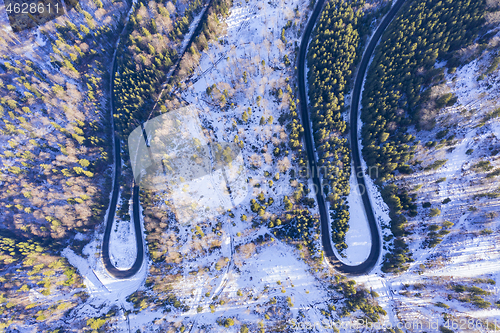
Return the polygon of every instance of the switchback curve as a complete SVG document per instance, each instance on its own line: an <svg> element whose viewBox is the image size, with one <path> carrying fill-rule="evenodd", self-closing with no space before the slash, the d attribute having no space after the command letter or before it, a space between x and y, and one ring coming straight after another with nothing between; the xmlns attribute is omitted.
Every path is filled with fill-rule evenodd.
<svg viewBox="0 0 500 333"><path fill-rule="evenodd" d="M113 221L114 221L120 185L119 182L121 174L121 148L119 136L115 133L114 118L115 111L114 104L114 82L116 70L116 57L119 40L118 41L114 53L111 67L112 69L110 87L111 99L110 97L112 133L113 132L114 165L113 185L111 199L108 212L102 246L102 250L101 254L104 266L107 272L115 278L124 279L134 276L141 268L144 258L144 242L139 211L139 186L134 182L132 198L133 204L133 216L137 254L136 258L132 266L127 269L119 269L114 266L110 259L109 244ZM176 69L180 61L189 47L195 40L197 31L199 32L208 14L208 9L214 0L210 0L202 15L178 61L174 66L173 73ZM127 21L131 11L134 10L135 0L127 17ZM120 35L126 30L126 23ZM172 77L168 75L167 80Z"/></svg>
<svg viewBox="0 0 500 333"><path fill-rule="evenodd" d="M370 230L371 240L371 246L368 258L359 265L348 265L342 262L333 250L330 235L330 228L328 215L322 191L317 191L317 201L320 215L321 229L321 238L326 259L337 271L348 274L359 275L369 272L375 265L379 258L381 250L380 234L372 205L366 190L360 191ZM382 21L369 41L362 57L354 83L350 113L350 134L351 150L356 178L359 186L366 189L366 185L361 164L361 157L358 142L358 114L361 91L368 64L379 39L406 0L397 0ZM318 0L311 16L306 26L302 37L299 51L298 70L299 95L307 156L312 172L312 181L318 189L322 188L317 172L318 170L311 130L306 94L305 63L308 43L314 26L324 4L326 0Z"/></svg>

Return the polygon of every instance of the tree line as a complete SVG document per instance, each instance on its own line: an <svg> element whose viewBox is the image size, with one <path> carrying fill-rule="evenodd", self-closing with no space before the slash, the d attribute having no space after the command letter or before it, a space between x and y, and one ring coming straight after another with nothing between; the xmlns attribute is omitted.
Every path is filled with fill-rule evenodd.
<svg viewBox="0 0 500 333"><path fill-rule="evenodd" d="M107 47L113 43L119 23L103 24L114 15L120 15L121 4L110 4L99 12L103 15L94 17L77 5L66 20L62 17L55 22L48 22L40 27L40 40L44 41L43 45L33 44L33 36L17 36L14 40L3 34L0 40L0 133L7 141L0 149L0 160L4 163L0 169L0 223L2 227L0 234L0 330L21 324L36 327L36 331L48 331L51 322L69 310L85 301L85 292L74 292L83 287L79 274L60 254L61 250L69 246L78 252L88 241L86 237L104 217L108 196L102 194L108 192L111 185L109 174L109 117L104 97L107 93L107 63L111 55ZM27 300L34 290L49 298L42 302ZM28 44L34 51L27 57L24 51ZM80 234L84 240L74 240L75 235Z"/></svg>
<svg viewBox="0 0 500 333"><path fill-rule="evenodd" d="M345 111L344 98L348 90L353 71L359 57L360 43L360 33L365 34L364 14L361 8L365 1L346 2L337 0L332 0L327 2L314 31L314 36L310 44L307 57L309 69L308 73L310 110L314 140L318 155L318 165L321 170L322 183L327 189L327 199L330 204L332 223L332 239L338 251L342 252L347 246L345 242L345 236L349 228L349 213L346 198L350 191L349 181L351 170L350 148L346 136L348 128L347 123L341 115Z"/></svg>
<svg viewBox="0 0 500 333"><path fill-rule="evenodd" d="M113 98L115 103L114 118L117 129L122 142L122 158L129 164L127 140L128 136L135 128L148 119L158 114L152 114L154 104L158 101L164 82L168 91L172 90L172 86L165 79L166 75L179 59L178 49L182 41L181 37L186 34L194 17L201 9L203 5L201 0L191 1L181 16L179 9L168 9L162 3L139 1L135 10L131 15L126 31L127 38L122 39L117 55L116 72L114 80ZM122 178L121 183L123 190L123 203L117 212L123 220L130 220L127 203L131 196L131 185ZM218 11L227 14L228 9L221 5L221 1L212 1L207 11L213 15L210 19L217 18ZM162 106L164 99L170 97L165 97L157 103ZM166 108L162 107L159 112L165 112Z"/></svg>
<svg viewBox="0 0 500 333"><path fill-rule="evenodd" d="M382 41L376 50L372 64L369 68L363 94L361 118L363 122L362 133L363 155L368 165L377 167L379 171L376 181L381 184L391 179L398 173L412 173L412 168L408 164L413 155L415 137L408 133L408 126L420 126L419 120L422 116L422 104L429 99L430 87L439 71L434 68L435 61L450 59L451 52L472 42L476 35L483 21L485 1L457 0L418 0L405 5L383 36ZM384 263L384 271L398 272L405 269L411 256L404 241L406 218L404 214L411 214L411 208L405 212L399 208L404 190L386 186L381 193L391 209L391 229L395 237L392 253L387 254Z"/></svg>

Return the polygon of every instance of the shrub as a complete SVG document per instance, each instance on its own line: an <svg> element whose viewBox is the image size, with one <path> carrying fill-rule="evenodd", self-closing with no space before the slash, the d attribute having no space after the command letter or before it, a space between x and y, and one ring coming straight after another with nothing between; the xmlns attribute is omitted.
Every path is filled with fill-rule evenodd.
<svg viewBox="0 0 500 333"><path fill-rule="evenodd" d="M429 148L434 147L437 145L437 141L429 141L424 145Z"/></svg>
<svg viewBox="0 0 500 333"><path fill-rule="evenodd" d="M445 160L437 160L435 161L424 169L427 171L430 170L436 170L443 166L447 161L447 159L443 159Z"/></svg>
<svg viewBox="0 0 500 333"><path fill-rule="evenodd" d="M234 320L231 318L226 318L224 321L224 327L228 328L229 327L233 326L234 324Z"/></svg>
<svg viewBox="0 0 500 333"><path fill-rule="evenodd" d="M435 217L440 215L441 213L440 209L436 208L431 208L429 215L431 217Z"/></svg>
<svg viewBox="0 0 500 333"><path fill-rule="evenodd" d="M448 128L443 130L439 131L436 136L437 139L439 140L445 137L449 132Z"/></svg>
<svg viewBox="0 0 500 333"><path fill-rule="evenodd" d="M492 230L488 228L481 230L481 234L484 235L489 235L493 233L493 230Z"/></svg>
<svg viewBox="0 0 500 333"><path fill-rule="evenodd" d="M458 285L454 285L453 288L454 291L459 293L464 292L467 290L467 287L463 285L457 284Z"/></svg>
<svg viewBox="0 0 500 333"><path fill-rule="evenodd" d="M487 295L491 294L489 292L482 289L476 286L473 286L468 288L468 291L476 295Z"/></svg>
<svg viewBox="0 0 500 333"><path fill-rule="evenodd" d="M443 108L445 106L450 106L456 103L457 99L458 98L451 93L447 93L439 97L436 101L436 107L439 109Z"/></svg>
<svg viewBox="0 0 500 333"><path fill-rule="evenodd" d="M442 227L438 225L434 225L436 224L429 226L429 230L432 231L437 231L441 229Z"/></svg>
<svg viewBox="0 0 500 333"><path fill-rule="evenodd" d="M472 304L481 309L485 309L490 307L491 305L491 303L478 296L475 295L471 297L471 300Z"/></svg>
<svg viewBox="0 0 500 333"><path fill-rule="evenodd" d="M453 226L455 224L449 221L444 221L442 225L444 228L449 228Z"/></svg>
<svg viewBox="0 0 500 333"><path fill-rule="evenodd" d="M484 172L489 171L494 168L491 166L490 161L481 161L472 166L472 169L476 171L482 171Z"/></svg>
<svg viewBox="0 0 500 333"><path fill-rule="evenodd" d="M493 60L491 64L488 68L486 72L484 73L489 74L490 74L497 69L497 68L500 63L500 56L496 56Z"/></svg>
<svg viewBox="0 0 500 333"><path fill-rule="evenodd" d="M499 108L495 110L486 114L483 119L483 122L485 122L492 119L496 118L500 116L500 108Z"/></svg>
<svg viewBox="0 0 500 333"><path fill-rule="evenodd" d="M412 171L411 167L405 164L404 164L397 169L400 173L405 174L411 174L412 172Z"/></svg>
<svg viewBox="0 0 500 333"><path fill-rule="evenodd" d="M500 168L496 168L495 170L487 174L486 178L492 178L497 176L500 175Z"/></svg>
<svg viewBox="0 0 500 333"><path fill-rule="evenodd" d="M438 302L434 304L439 307L441 307L447 309L450 307L446 304L442 302Z"/></svg>
<svg viewBox="0 0 500 333"><path fill-rule="evenodd" d="M432 248L436 246L442 242L442 239L438 237L434 237L430 239L428 243L430 248Z"/></svg>

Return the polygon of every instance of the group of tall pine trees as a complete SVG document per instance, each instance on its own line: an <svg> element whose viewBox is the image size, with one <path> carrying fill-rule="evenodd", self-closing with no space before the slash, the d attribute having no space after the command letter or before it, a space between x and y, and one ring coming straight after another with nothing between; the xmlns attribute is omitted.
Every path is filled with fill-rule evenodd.
<svg viewBox="0 0 500 333"><path fill-rule="evenodd" d="M308 53L308 72L310 108L314 139L318 155L318 165L321 172L320 176L330 205L332 221L332 239L336 247L340 252L346 248L345 236L349 228L349 212L346 198L350 191L349 182L351 171L350 149L346 136L348 129L347 124L342 115L345 110L344 103L344 96L348 91L353 71L359 56L360 44L360 31L363 21L362 1L348 2L333 0L326 4L314 32L314 37L310 45Z"/></svg>
<svg viewBox="0 0 500 333"><path fill-rule="evenodd" d="M429 89L437 72L434 68L436 61L448 59L452 51L470 44L476 36L482 24L485 1L457 0L420 0L411 2L403 7L400 15L395 18L382 38L368 72L363 94L361 119L363 123L362 132L363 155L368 165L378 167L378 181L380 185L394 177L396 171L403 173L412 173L412 168L408 164L413 155L415 137L408 133L408 126L419 126L421 106L428 98ZM405 191L389 184L382 190L382 194L391 211L391 229L395 239L392 251L386 255L383 270L397 272L405 269L411 256L404 240L406 219L406 215L412 216L415 212L413 204L403 204L407 198Z"/></svg>

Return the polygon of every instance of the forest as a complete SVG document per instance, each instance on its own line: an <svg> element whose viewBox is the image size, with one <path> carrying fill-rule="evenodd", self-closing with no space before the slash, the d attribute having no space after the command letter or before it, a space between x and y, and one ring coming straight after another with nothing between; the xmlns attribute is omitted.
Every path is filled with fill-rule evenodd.
<svg viewBox="0 0 500 333"><path fill-rule="evenodd" d="M131 15L126 31L125 37L121 42L117 56L116 72L114 80L114 86L113 97L115 101L115 108L114 115L121 139L125 142L130 132L142 123L147 120L161 90L161 86L170 68L178 60L178 41L189 28L189 24L202 5L201 1L193 2L186 10L183 16L176 13L176 8L170 8L170 12L162 3L140 1Z"/></svg>
<svg viewBox="0 0 500 333"><path fill-rule="evenodd" d="M3 163L0 177L3 183L1 204L4 212L1 217L4 226L25 237L40 236L60 240L77 231L87 231L100 220L106 201L98 192L103 189L95 185L94 175L99 174L100 182L106 181L103 171L109 164L109 147L106 143L107 133L105 128L109 123L104 114L96 115L106 109L102 101L102 81L100 77L105 69L102 63L102 55L91 48L108 40L112 34L109 27L95 27L92 31L82 24L79 28L67 20L64 26L55 24L56 35L45 33L50 45L50 64L52 72L43 69L41 65L28 60L4 57L0 65L0 88L3 96L0 100L1 134L7 137L8 144L0 155ZM72 80L64 81L67 76L80 76L89 92L85 99ZM81 109L76 107L75 102L82 103ZM50 185L60 188L57 192Z"/></svg>
<svg viewBox="0 0 500 333"><path fill-rule="evenodd" d="M31 324L39 331L47 331L46 321L50 318L61 316L85 300L87 296L85 292L74 292L83 286L78 273L60 254L61 250L69 246L77 252L81 252L81 245L88 242L88 236L103 219L108 202L108 195L112 184L108 170L112 158L109 142L109 108L105 96L109 95L108 64L112 54L110 47L116 39L116 31L120 29L120 20L109 22L112 17L121 17L127 9L126 3L97 2L77 4L67 15L40 27L38 36L31 31L0 35L0 136L3 143L0 148L0 261L0 330L18 321ZM55 301L40 302L30 296L35 292ZM61 300L72 292L74 296ZM92 15L97 9L100 15Z"/></svg>
<svg viewBox="0 0 500 333"><path fill-rule="evenodd" d="M125 300L132 305L119 307L107 298L101 306L96 306L100 297L63 256L71 258L66 251L72 250L93 268L100 255L99 237L111 186L112 136L118 133L121 140L125 174L121 178L121 199L116 220L129 220L130 176L126 142L128 132L147 119L166 111L176 100L177 91L192 73L203 50L211 43L224 45L221 34L231 1L211 0L199 30L184 52L181 46L194 19L200 17L205 4L200 1L139 1L134 8L117 52L116 68L110 68L113 53L129 3L94 0L76 6L67 22L55 21L38 41L47 39L46 54L37 49L45 61L32 62L23 57L19 49L0 59L0 85L3 122L0 127L8 143L0 153L3 163L0 183L3 199L0 208L6 215L1 217L13 232L0 232L0 331L18 331L29 325L39 332L61 332L69 330L103 332L120 329L122 324L133 322L139 312L150 316L151 311L163 312L163 324L153 318L152 324L184 331L190 320L191 292L179 285L188 277L218 277L222 272L245 276L236 260L276 244L276 237L293 246L283 247L307 262L306 270L320 278L323 260L318 219L305 207L314 208L315 202L307 184L292 166L306 167L306 157L302 142L303 130L297 108L299 102L294 95L296 87L290 79L293 74L293 40L300 32L299 24L304 18L296 8L283 28L278 28L279 56L256 60L256 71L246 70L241 77L242 93L249 93L242 84L281 70L274 87L248 99L251 107L241 109L233 120L234 140L254 156L264 155L265 163L251 165L254 179L248 179L255 196L242 207L222 213L218 218L181 231L167 200L156 193L144 190L140 192L148 256L151 260L145 283ZM374 320L382 313L369 293L347 282L338 291L347 299L344 313L360 311ZM269 298L269 302L258 301L269 307L263 319L277 318L277 330L285 325L284 315L290 316L294 295ZM196 313L226 311L230 291L212 295L213 285L209 280L202 297L209 301L208 308L195 304ZM234 256L205 261L200 256L221 255L227 232L239 219L243 228L229 236L236 243ZM346 139L334 130L326 148L336 146L342 160L335 170L340 170L349 163ZM246 125L275 132L261 145L240 133ZM241 333L255 330L251 323L242 324L231 317L219 317L217 323L223 327L241 326ZM260 295L251 290L238 290L230 301L257 300ZM232 96L214 87L214 99L227 96L223 112L232 111ZM278 281L276 291L297 287ZM111 132L110 116L114 113L116 133ZM335 316L335 306L329 302L329 315ZM183 252L180 247L193 245L192 251ZM113 97L116 110L111 110L109 96ZM265 330L261 320L259 331L269 331L268 321ZM119 7L120 11L106 11L111 7ZM270 294L267 285L261 294ZM103 23L111 19L115 26ZM17 43L11 39L9 48ZM97 280L101 273L94 270ZM64 322L71 328L59 326ZM82 250L92 240L92 245Z"/></svg>
<svg viewBox="0 0 500 333"><path fill-rule="evenodd" d="M147 120L167 111L164 105L165 101L175 99L172 93L176 83L186 76L186 66L195 66L199 57L199 52L208 46L208 42L214 35L217 29L212 22L217 22L218 18L227 15L231 2L227 0L214 0L210 2L202 19L202 28L196 40L187 48L184 54L180 49L180 45L194 18L199 13L203 6L202 0L196 0L190 3L182 13L170 2L163 3L142 1L138 2L126 28L125 35L118 48L116 68L113 87L114 109L114 119L121 142L122 159L129 165L127 139L132 130ZM131 183L124 180L133 178L128 168L129 174L123 177L121 181L123 202L116 211L121 220L130 220L128 202L131 196ZM154 105L162 106L153 110ZM166 92L162 94L164 87Z"/></svg>
<svg viewBox="0 0 500 333"><path fill-rule="evenodd" d="M308 73L310 109L315 144L318 155L318 167L321 171L322 184L326 189L327 199L330 204L330 214L332 218L332 239L337 250L341 253L347 246L345 242L345 236L349 228L349 209L345 199L350 191L349 180L351 173L350 147L347 138L348 125L341 114L345 111L344 100L345 95L349 90L352 74L358 60L361 45L360 40L367 32L366 24L362 8L364 1L348 2L333 0L327 2L314 31L314 36L310 44L307 57L309 69Z"/></svg>
<svg viewBox="0 0 500 333"><path fill-rule="evenodd" d="M0 133L7 143L0 152L1 165L0 174L0 222L7 230L0 231L0 330L18 319L37 323L44 332L46 319L65 313L86 299L86 292L76 293L74 298L69 302L44 303L30 302L27 296L32 289L41 291L44 296L62 295L81 287L81 282L75 270L60 255L60 251L68 245L79 254L97 225L102 223L108 202L111 185L109 167L112 162L110 141L109 66L118 34L124 26L118 18L113 26L102 22L113 16L120 17L127 11L127 3L95 0L76 5L66 21L49 22L42 27L40 40L47 41L45 46L39 46L37 61L28 60L18 48L23 45L36 44L29 37L17 40L5 35L0 36L0 65ZM121 113L115 118L119 131L125 139L124 132L140 124L133 119L144 119L161 87L162 79L179 57L176 51L193 18L203 5L199 0L186 5L181 16L171 2L140 2L132 16L118 53L118 71L114 94ZM226 1L213 1L208 11L213 18L217 11L227 13ZM109 318L89 318L88 327L101 328ZM128 218L128 206L124 203L116 213L123 219ZM31 318L15 318L14 311L24 311ZM204 33L209 37L213 26L205 24ZM156 13L154 17L149 17L150 12ZM154 12L145 6L153 6ZM74 239L77 233L82 237Z"/></svg>
<svg viewBox="0 0 500 333"><path fill-rule="evenodd" d="M195 66L198 60L192 58L207 47L217 28L213 23L218 21L218 17L223 17L227 15L232 2L225 0L213 0L207 8L201 30L192 45L187 48L186 54L180 54L179 46L191 23L203 6L201 0L191 1L182 16L175 12L175 8L166 8L162 3L139 1L127 27L127 37L119 47L118 59L113 93L116 104L115 118L122 140L127 138L130 132L149 118L157 115L165 110L153 110L164 84L167 93L172 92L173 84L186 76L186 66ZM167 81L167 74L183 55L180 65L175 68L174 77ZM162 99L157 103L162 106ZM190 60L187 64L185 59Z"/></svg>
<svg viewBox="0 0 500 333"><path fill-rule="evenodd" d="M452 59L453 51L468 45L473 41L482 25L485 1L455 0L418 0L404 5L399 16L393 21L382 37L380 45L376 49L374 59L368 71L362 99L362 135L363 155L368 165L377 167L379 171L376 181L380 185L392 179L395 175L411 173L415 166L409 165L415 146L414 136L408 133L408 128L424 129L429 125L423 122L424 117L422 104L429 100L429 87L439 79L441 70L434 68L436 61ZM404 238L408 234L405 230L406 219L405 215L411 216L415 211L413 204L402 204L405 191L392 184L386 184L381 194L390 208L391 228L395 239L392 251L385 256L383 270L387 272L397 272L406 269L408 262L412 260ZM445 99L437 100L436 105L446 104L453 100L451 95Z"/></svg>

